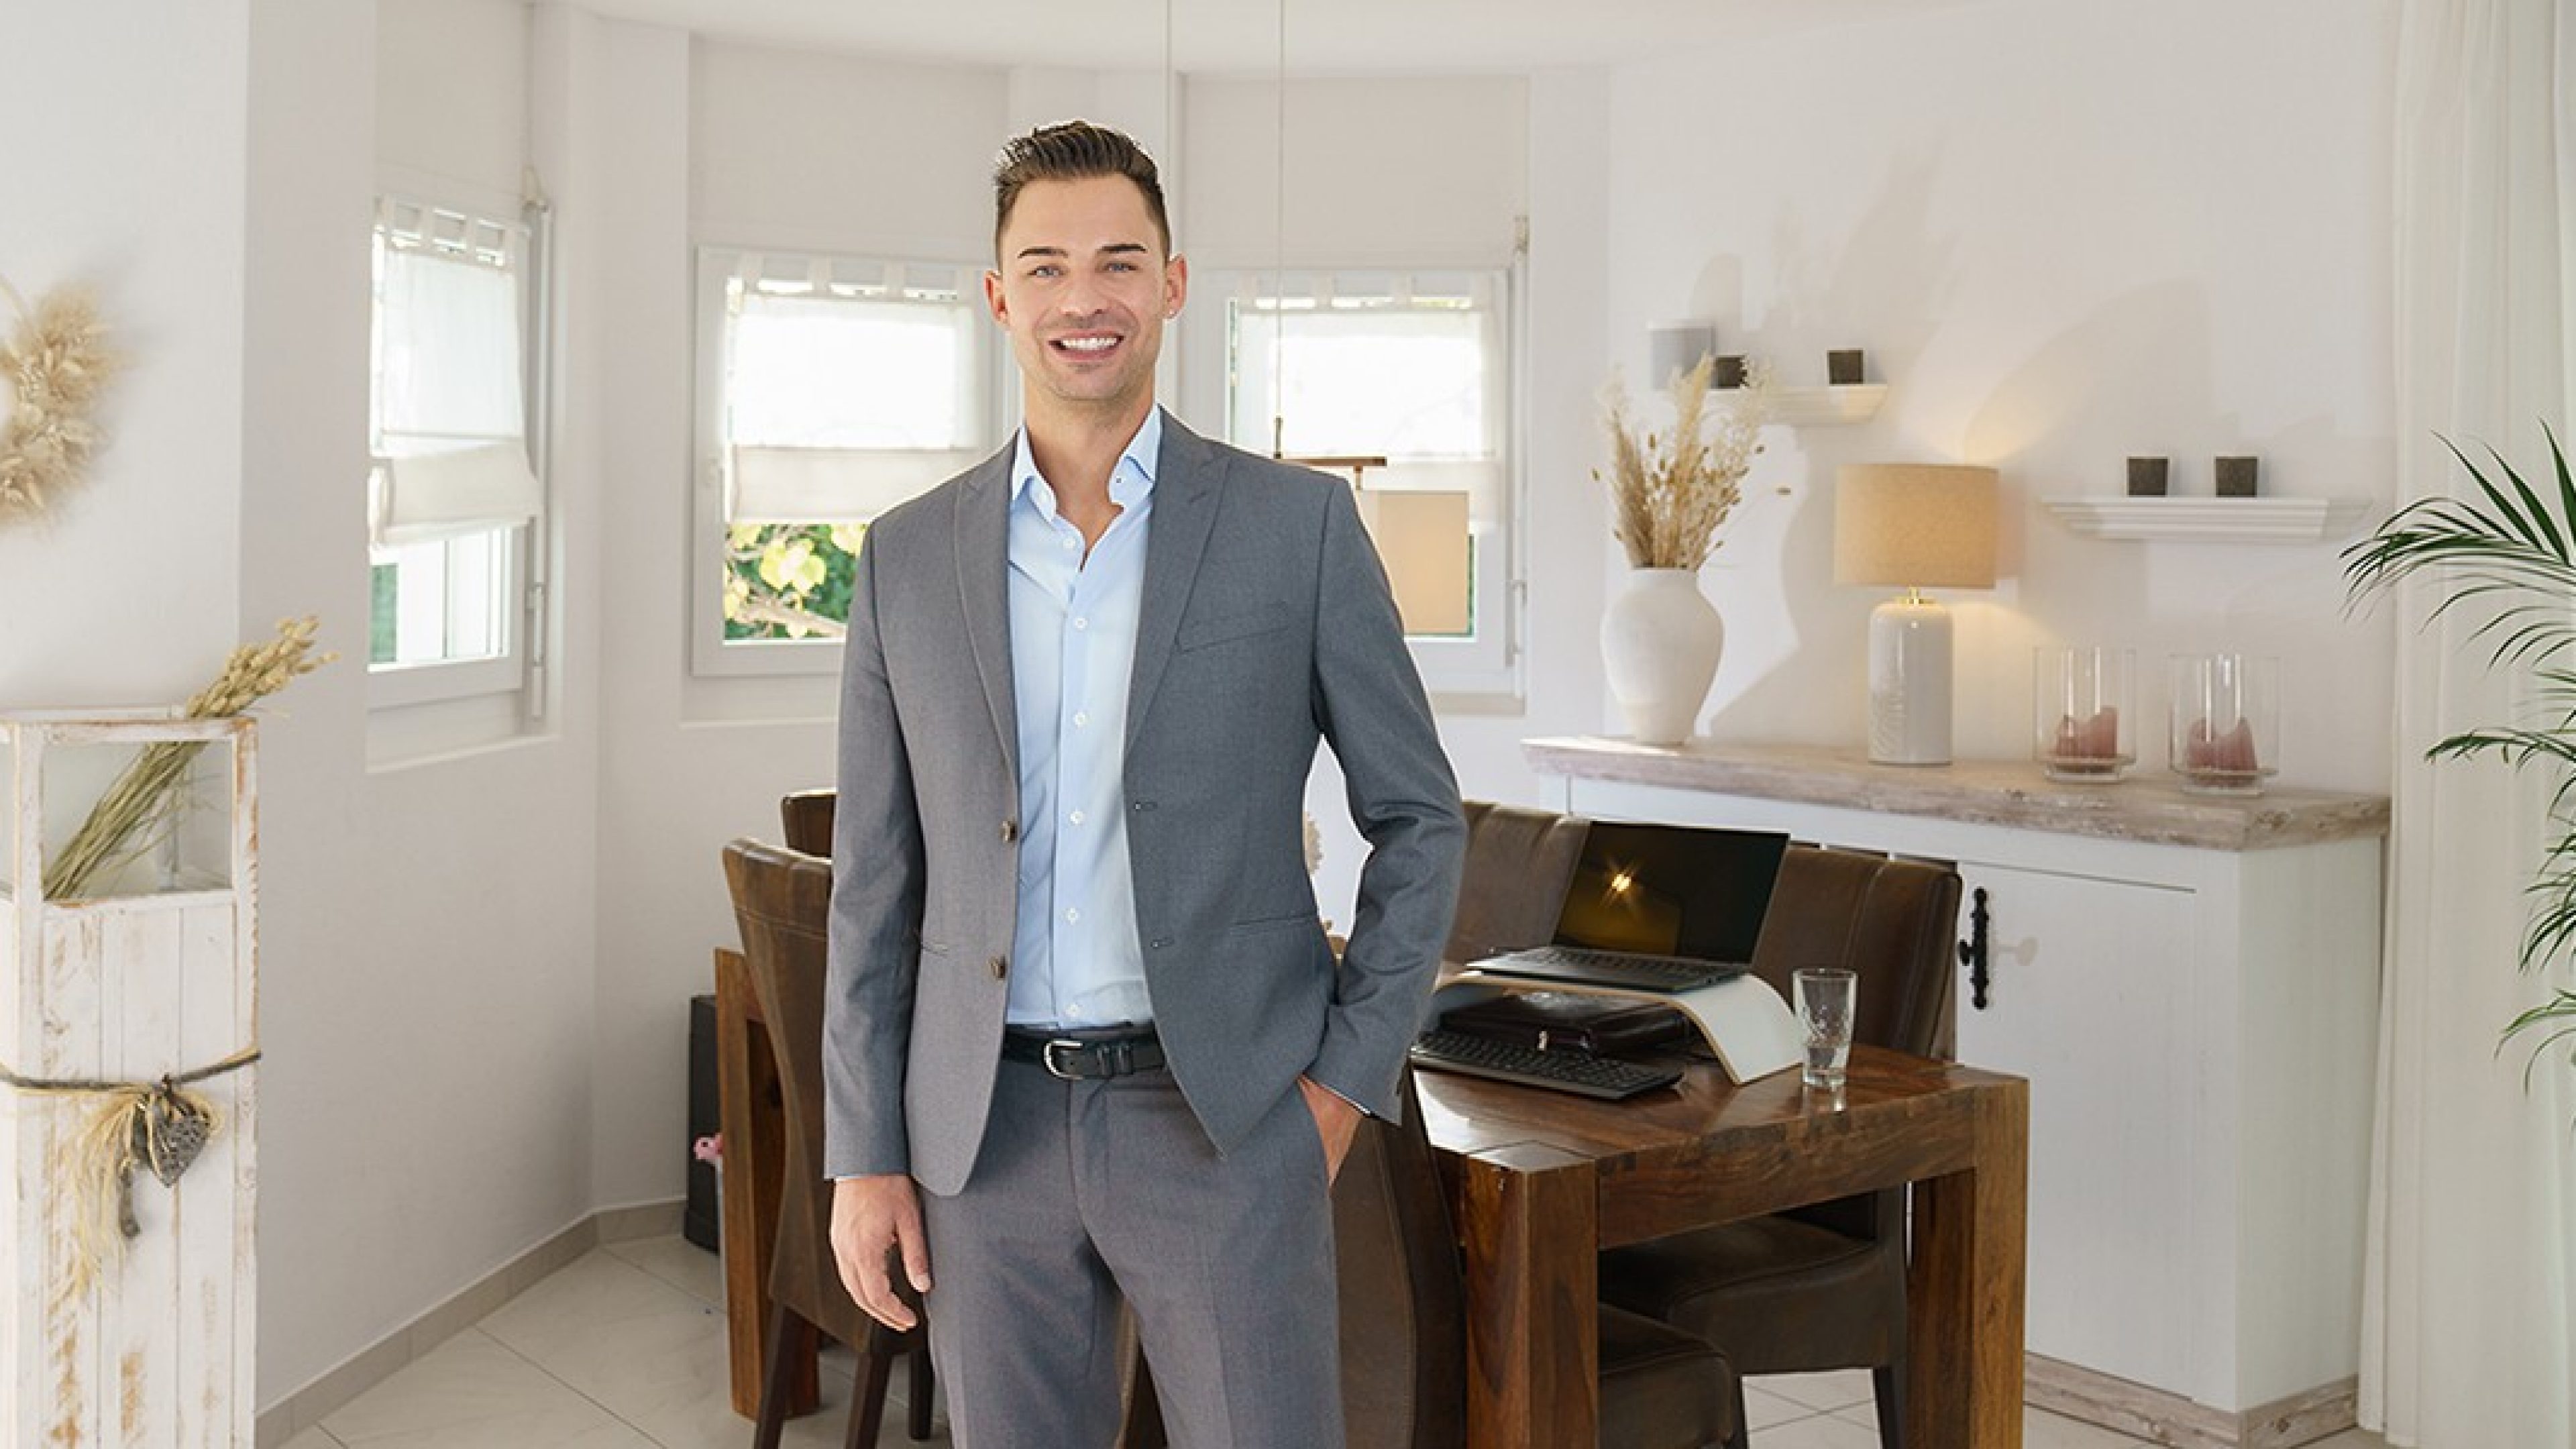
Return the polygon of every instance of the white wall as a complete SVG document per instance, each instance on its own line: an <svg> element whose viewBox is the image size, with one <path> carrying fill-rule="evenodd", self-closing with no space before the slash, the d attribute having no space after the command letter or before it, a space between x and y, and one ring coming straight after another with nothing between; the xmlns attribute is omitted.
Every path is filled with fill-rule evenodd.
<svg viewBox="0 0 2576 1449"><path fill-rule="evenodd" d="M2284 780L2376 792L2387 784L2388 621L2344 622L2334 547L2080 541L2037 509L2034 497L2120 493L2126 454L2170 454L2181 492L2209 493L2213 454L2259 454L2265 490L2304 496L2391 496L2388 110L2393 4L2313 0L2249 7L2201 0L2142 8L2009 1L1636 64L1614 75L1608 166L1612 354L1640 371L1647 324L1682 314L1716 319L1723 349L1771 355L1788 381L1821 382L1825 349L1860 345L1893 391L1873 425L1780 434L1762 465L1750 493L1705 584L1730 627L1708 730L1725 738L1859 743L1864 715L1862 642L1874 592L1830 583L1832 468L1850 461L1962 461L1999 466L2005 483L2004 582L1993 594L1949 596L1958 618L1958 751L1966 756L2027 757L2032 644L2095 641L2133 646L2140 656L2147 767L2162 766L2165 654L2237 646L2285 659Z"/></svg>
<svg viewBox="0 0 2576 1449"><path fill-rule="evenodd" d="M367 227L377 189L433 187L440 198L509 209L528 150L528 12L514 0L261 0L252 8L247 318L240 630L261 634L282 614L317 612L342 661L297 685L264 732L263 985L262 1402L274 1403L593 1209L590 1106L594 1087L595 669L564 669L546 730L494 747L370 768L363 665L368 597L363 484L366 452ZM559 468L554 482L565 521L590 526L595 483ZM595 601L566 588L566 632L595 630ZM577 585L587 570L558 563L558 580Z"/></svg>
<svg viewBox="0 0 2576 1449"><path fill-rule="evenodd" d="M203 5L11 6L0 26L0 132L10 136L5 205L0 203L0 270L28 302L69 283L93 289L126 367L107 393L100 419L114 434L83 487L58 498L46 520L0 525L0 705L17 709L181 701L214 674L232 643L240 565L245 129L247 0L217 0ZM0 301L0 326L15 331L19 319Z"/></svg>

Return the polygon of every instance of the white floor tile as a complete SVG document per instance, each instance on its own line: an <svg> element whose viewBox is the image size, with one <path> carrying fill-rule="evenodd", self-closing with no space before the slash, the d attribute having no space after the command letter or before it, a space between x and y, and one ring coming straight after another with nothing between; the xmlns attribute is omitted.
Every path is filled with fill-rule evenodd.
<svg viewBox="0 0 2576 1449"><path fill-rule="evenodd" d="M675 1234L606 1245L606 1251L683 1290L706 1305L722 1308L725 1298L720 1258Z"/></svg>
<svg viewBox="0 0 2576 1449"><path fill-rule="evenodd" d="M1756 1382L1747 1381L1744 1393L1747 1427L1756 1430L1814 1415L1818 1411L1812 1407L1769 1391Z"/></svg>
<svg viewBox="0 0 2576 1449"><path fill-rule="evenodd" d="M1875 1429L1861 1427L1830 1413L1818 1413L1768 1428L1754 1428L1749 1437L1750 1449L1880 1449Z"/></svg>
<svg viewBox="0 0 2576 1449"><path fill-rule="evenodd" d="M343 1449L339 1441L331 1437L319 1427L308 1429L286 1441L280 1449Z"/></svg>
<svg viewBox="0 0 2576 1449"><path fill-rule="evenodd" d="M2378 1434L2359 1428L2352 1428L2314 1443L2305 1449L2387 1449L2386 1441Z"/></svg>
<svg viewBox="0 0 2576 1449"><path fill-rule="evenodd" d="M721 1310L606 1249L593 1249L570 1265L545 1278L483 1320L482 1328L542 1363L546 1353L558 1346L576 1348L600 1338L612 1326L631 1320L661 1320L678 1316L721 1322Z"/></svg>
<svg viewBox="0 0 2576 1449"><path fill-rule="evenodd" d="M468 1329L325 1418L322 1426L331 1438L350 1449L654 1449L648 1438L479 1330Z"/></svg>
<svg viewBox="0 0 2576 1449"><path fill-rule="evenodd" d="M1872 1402L1874 1397L1873 1378L1868 1370L1848 1369L1823 1373L1768 1375L1747 1379L1748 1387L1757 1387L1817 1411L1830 1411Z"/></svg>

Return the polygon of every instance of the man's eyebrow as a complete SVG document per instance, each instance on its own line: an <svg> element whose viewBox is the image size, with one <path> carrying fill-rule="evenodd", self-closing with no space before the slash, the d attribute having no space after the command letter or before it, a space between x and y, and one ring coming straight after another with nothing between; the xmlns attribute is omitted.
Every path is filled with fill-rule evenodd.
<svg viewBox="0 0 2576 1449"><path fill-rule="evenodd" d="M1035 245L1024 248L1014 256L1016 260L1037 257L1065 258L1070 256L1069 250L1063 247L1048 245ZM1139 242L1109 244L1100 248L1098 253L1105 255L1150 254L1150 248Z"/></svg>

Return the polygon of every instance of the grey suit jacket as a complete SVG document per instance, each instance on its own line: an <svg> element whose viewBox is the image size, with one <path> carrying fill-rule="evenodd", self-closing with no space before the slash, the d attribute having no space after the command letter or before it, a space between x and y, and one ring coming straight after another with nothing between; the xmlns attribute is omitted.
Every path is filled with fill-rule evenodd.
<svg viewBox="0 0 2576 1449"><path fill-rule="evenodd" d="M1397 1113L1394 1087L1452 921L1465 841L1458 795L1381 569L1344 484L1203 440L1165 416L1127 720L1124 784L1140 943L1159 1030L1179 1086L1220 1152L1241 1140L1302 1072L1382 1117ZM834 1177L906 1171L937 1194L961 1190L977 1158L996 1073L1015 923L1019 809L1007 599L1006 525L1011 449L874 522L859 557L844 662L826 1029L827 1172ZM1322 933L1303 857L1302 801L1318 739L1330 743L1345 773L1352 816L1371 846L1347 948L1337 965Z"/></svg>

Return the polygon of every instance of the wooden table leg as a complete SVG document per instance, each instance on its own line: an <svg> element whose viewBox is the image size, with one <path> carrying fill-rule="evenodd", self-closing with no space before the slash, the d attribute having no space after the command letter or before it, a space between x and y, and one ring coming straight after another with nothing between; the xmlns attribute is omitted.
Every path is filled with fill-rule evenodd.
<svg viewBox="0 0 2576 1449"><path fill-rule="evenodd" d="M1591 1161L1539 1144L1518 1144L1463 1158L1458 1171L1459 1224L1464 1247L1468 1361L1467 1440L1481 1449L1559 1449L1596 1444L1598 1432L1597 1177Z"/></svg>
<svg viewBox="0 0 2576 1449"><path fill-rule="evenodd" d="M1980 1089L1976 1123L1976 1161L1972 1170L1918 1183L1913 1196L1913 1249L1909 1279L1909 1362L1907 1442L1911 1449L2017 1449L2022 1444L2027 1156L2027 1084L2008 1080Z"/></svg>
<svg viewBox="0 0 2576 1449"><path fill-rule="evenodd" d="M722 1210L732 1407L745 1417L757 1417L771 1320L767 1288L780 1212L785 1143L779 1077L745 961L736 951L715 951L720 1119L725 1145ZM808 1414L820 1405L817 1366L809 1336L799 1362L791 1367L788 1414Z"/></svg>

